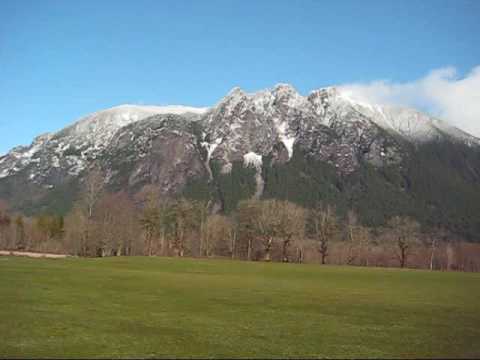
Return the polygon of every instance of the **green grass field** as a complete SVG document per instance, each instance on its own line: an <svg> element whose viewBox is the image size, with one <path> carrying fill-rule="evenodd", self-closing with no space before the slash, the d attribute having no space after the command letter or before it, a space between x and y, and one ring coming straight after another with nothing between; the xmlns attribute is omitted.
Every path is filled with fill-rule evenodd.
<svg viewBox="0 0 480 360"><path fill-rule="evenodd" d="M69 259L55 260L0 257L0 357L157 357L372 357L376 358L407 357L424 358L480 357L480 274L435 272L389 269L243 262L238 261L132 257L96 259Z"/></svg>

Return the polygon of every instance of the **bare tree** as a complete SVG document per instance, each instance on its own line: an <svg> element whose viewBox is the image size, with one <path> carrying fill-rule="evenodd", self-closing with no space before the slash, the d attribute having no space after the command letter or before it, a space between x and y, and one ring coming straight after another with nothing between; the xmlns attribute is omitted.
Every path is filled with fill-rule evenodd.
<svg viewBox="0 0 480 360"><path fill-rule="evenodd" d="M237 243L238 229L236 225L232 220L231 222L231 259L233 260L235 257Z"/></svg>
<svg viewBox="0 0 480 360"><path fill-rule="evenodd" d="M371 233L371 229L367 227L363 226L359 226L357 229L357 233L356 237L360 247L360 264L362 265L369 266L370 262L371 242L372 235Z"/></svg>
<svg viewBox="0 0 480 360"><path fill-rule="evenodd" d="M136 199L140 202L142 210L139 219L143 230L144 244L144 254L151 255L156 254L169 255L171 245L175 246L175 238L177 234L177 202L162 195L159 188L151 185L144 187L141 192L137 194Z"/></svg>
<svg viewBox="0 0 480 360"><path fill-rule="evenodd" d="M145 245L145 255L150 256L152 255L153 244L159 236L160 230L160 210L159 210L157 198L155 197L155 193L149 193L146 203L144 207L140 218L140 222L144 231Z"/></svg>
<svg viewBox="0 0 480 360"><path fill-rule="evenodd" d="M26 246L25 230L25 226L23 216L18 214L15 218L15 245L17 249L21 250L25 250Z"/></svg>
<svg viewBox="0 0 480 360"><path fill-rule="evenodd" d="M277 225L277 229L275 229L275 233L282 242L282 262L289 262L288 250L291 243L294 239L303 239L305 232L305 210L301 207L287 201L277 202L277 216L280 221L273 225Z"/></svg>
<svg viewBox="0 0 480 360"><path fill-rule="evenodd" d="M216 214L208 216L205 226L205 254L207 257L213 254L218 255L224 255L227 253L232 251L231 248L233 232L232 229L233 228L232 223L226 216Z"/></svg>
<svg viewBox="0 0 480 360"><path fill-rule="evenodd" d="M247 245L247 260L252 260L253 243L257 236L257 232L256 225L254 220L259 214L260 210L259 201L257 200L250 199L239 202L237 209L236 217L237 229L237 233L240 241L246 241Z"/></svg>
<svg viewBox="0 0 480 360"><path fill-rule="evenodd" d="M10 245L9 232L10 226L12 221L10 216L8 213L8 204L4 201L0 199L0 246L2 246L8 248Z"/></svg>
<svg viewBox="0 0 480 360"><path fill-rule="evenodd" d="M94 218L96 205L102 196L104 189L104 179L102 174L99 169L94 168L89 171L84 181L84 187L81 200L76 206L78 207L76 215L80 217L80 212L85 212L81 216L85 216L86 220L83 238L83 244L85 247L82 249L86 251L92 256L103 256L103 248L101 244L97 246L97 241L92 238L96 225Z"/></svg>
<svg viewBox="0 0 480 360"><path fill-rule="evenodd" d="M98 201L95 219L97 231L96 232L98 246L101 250L101 256L119 256L123 254L131 254L133 238L139 236L134 225L136 218L136 212L133 202L125 192L121 192L113 194L106 194Z"/></svg>
<svg viewBox="0 0 480 360"><path fill-rule="evenodd" d="M279 216L278 203L276 200L266 200L262 201L253 199L240 202L237 213L237 220L240 237L247 240L247 259L251 261L252 255L253 241L258 240L263 249L263 257L265 261L271 261L271 253L273 242L278 230L281 220Z"/></svg>
<svg viewBox="0 0 480 360"><path fill-rule="evenodd" d="M76 204L66 217L65 222L65 229L66 233L65 236L68 248L73 255L82 256L90 256L91 244L89 244L88 229L88 215L84 207L79 204Z"/></svg>
<svg viewBox="0 0 480 360"><path fill-rule="evenodd" d="M175 236L176 220L175 203L169 199L162 199L159 204L159 212L160 230L159 228L160 236L160 253L164 255L168 255L170 248L170 239Z"/></svg>
<svg viewBox="0 0 480 360"><path fill-rule="evenodd" d="M295 261L298 263L302 263L304 262L305 254L305 236L303 236L295 239L294 243L295 245L295 253L296 251Z"/></svg>
<svg viewBox="0 0 480 360"><path fill-rule="evenodd" d="M174 210L174 225L173 248L175 255L183 257L185 253L185 241L188 232L195 231L199 232L200 225L201 223L199 207L197 202L187 200L187 199L182 198L174 202L173 212Z"/></svg>
<svg viewBox="0 0 480 360"><path fill-rule="evenodd" d="M447 243L448 233L445 229L441 228L435 228L426 233L422 237L422 241L424 245L428 250L428 269L433 270L435 266L437 250L441 243Z"/></svg>
<svg viewBox="0 0 480 360"><path fill-rule="evenodd" d="M370 233L369 229L360 224L357 215L353 210L348 210L344 229L345 233L347 249L346 264L350 265L359 260L363 252L365 264L368 266L369 256Z"/></svg>
<svg viewBox="0 0 480 360"><path fill-rule="evenodd" d="M410 256L413 246L418 242L419 232L420 227L418 223L410 218L406 217L395 216L387 222L387 226L391 236L395 242L397 250L395 253L398 260L401 268L403 268L406 266L409 255Z"/></svg>
<svg viewBox="0 0 480 360"><path fill-rule="evenodd" d="M357 229L359 225L358 223L358 219L356 214L353 210L349 210L347 214L346 224L345 228L347 237L347 241L348 245L347 244L348 252L346 262L349 266L352 264L358 255L356 251L357 245Z"/></svg>
<svg viewBox="0 0 480 360"><path fill-rule="evenodd" d="M8 235L11 222L11 217L7 214L0 214L0 244L8 248L10 244L9 237Z"/></svg>
<svg viewBox="0 0 480 360"><path fill-rule="evenodd" d="M329 253L329 241L335 236L338 231L338 221L334 208L329 205L325 206L325 207L318 203L315 208L310 211L310 230L314 238L318 244L318 251L321 257L321 263L326 264L326 259Z"/></svg>
<svg viewBox="0 0 480 360"><path fill-rule="evenodd" d="M95 206L101 197L104 189L104 178L100 170L96 169L90 170L85 179L83 197L83 202L85 203L87 210L88 218L92 218Z"/></svg>
<svg viewBox="0 0 480 360"><path fill-rule="evenodd" d="M447 261L446 268L448 271L453 270L456 268L456 253L452 241L448 241L446 245L446 249L445 249Z"/></svg>
<svg viewBox="0 0 480 360"><path fill-rule="evenodd" d="M264 249L264 261L271 261L271 250L273 245L273 241L278 232L280 226L281 220L278 213L279 206L277 200L265 200L263 201L258 201L256 206L259 206L259 210L256 216L252 219L256 233L260 239Z"/></svg>
<svg viewBox="0 0 480 360"><path fill-rule="evenodd" d="M429 264L429 268L432 272L434 265L434 259L436 248L437 248L438 240L434 234L432 237L431 235L430 244L431 252Z"/></svg>
<svg viewBox="0 0 480 360"><path fill-rule="evenodd" d="M55 238L59 238L63 236L64 230L64 221L63 216L57 216L45 214L40 214L36 219L36 224L41 233L44 235L44 240L47 242Z"/></svg>
<svg viewBox="0 0 480 360"><path fill-rule="evenodd" d="M208 240L206 232L207 231L206 226L211 205L211 201L201 201L197 203L197 207L199 220L199 235L200 243L199 250L200 256L209 256L208 252L209 248Z"/></svg>

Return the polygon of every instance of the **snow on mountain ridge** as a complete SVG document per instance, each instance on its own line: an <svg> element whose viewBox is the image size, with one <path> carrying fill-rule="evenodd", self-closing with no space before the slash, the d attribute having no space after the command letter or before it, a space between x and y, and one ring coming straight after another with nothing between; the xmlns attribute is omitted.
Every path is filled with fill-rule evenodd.
<svg viewBox="0 0 480 360"><path fill-rule="evenodd" d="M113 135L116 130L131 123L145 119L145 118L159 114L181 114L190 113L200 115L206 112L209 108L198 108L179 105L157 106L129 105L127 104L96 112L80 119L71 126L72 130L79 133L91 132L96 135L101 132L99 140L103 142Z"/></svg>
<svg viewBox="0 0 480 360"><path fill-rule="evenodd" d="M87 166L87 158L95 158L100 151L106 147L119 129L130 124L158 114L192 114L199 117L209 109L178 105L158 106L122 105L111 108L95 112L79 119L69 126L57 132L41 135L34 139L30 146L22 146L14 148L8 153L1 157L0 179L13 174L32 164L40 161L38 154L44 152L44 158L48 158L52 167L60 167L60 158L64 158L65 166L69 167L69 174L76 175ZM69 152L74 153L63 156Z"/></svg>
<svg viewBox="0 0 480 360"><path fill-rule="evenodd" d="M122 105L90 114L78 120L71 125L55 133L38 136L28 147L19 146L13 149L7 154L0 157L0 178L14 174L31 164L36 164L39 170L42 166L61 167L67 169L69 174L77 174L81 171L107 147L119 129L152 116L162 114L184 114L188 119L201 121L205 128L205 134L201 145L207 149L208 159L222 160L225 172L231 168L231 162L242 159L243 155L252 152L265 156L271 152L276 143L282 143L287 151L289 160L292 156L295 144L308 142L309 146L316 142L317 131L341 125L343 129L362 132L377 126L391 133L399 135L412 142L420 142L437 138L450 137L470 145L480 145L480 140L444 122L412 109L366 103L341 87L326 87L311 91L307 96L302 96L292 85L280 83L271 88L249 93L238 87L234 88L212 108L198 108L180 105L156 106L134 105ZM344 144L353 147L355 140L350 140Z"/></svg>
<svg viewBox="0 0 480 360"><path fill-rule="evenodd" d="M480 140L474 136L467 133L444 121L412 108L392 105L370 103L358 98L350 90L340 88L328 88L332 98L336 99L341 102L348 103L359 112L368 117L378 125L386 130L393 131L412 141L421 142L426 141L446 135L463 142L470 146L474 144L480 145Z"/></svg>
<svg viewBox="0 0 480 360"><path fill-rule="evenodd" d="M295 112L318 116L321 123L328 124L327 109L337 114L358 113L366 117L385 130L397 133L411 141L426 141L445 134L469 144L473 143L480 144L480 140L445 122L414 109L402 107L370 103L355 97L353 93L341 87L325 87L311 91L307 96L303 96L296 91L294 87L288 84L280 83L271 88L251 93L247 93L238 87L233 88L217 105L217 107L226 106L225 116L231 115L234 108L243 106L247 110L245 103L252 102L255 106L254 111L257 115L270 116L275 112L275 107L284 106L287 112Z"/></svg>
<svg viewBox="0 0 480 360"><path fill-rule="evenodd" d="M278 84L272 88L249 93L236 86L232 90L205 114L202 120L206 127L204 140L201 145L208 150L207 166L211 158L221 162L222 170L228 171L232 166L232 162L240 160L248 154L254 153L264 157L271 154L277 144L281 143L286 150L287 160L292 159L294 148L297 144L305 149L319 155L322 159L335 165L341 171L352 172L358 164L356 152L365 153L371 162L380 165L386 161L399 162L401 149L394 146L389 150L377 139L375 145L371 145L366 139L384 138L381 129L394 136L400 136L410 142L419 143L432 140L449 138L469 144L480 144L479 140L441 121L415 110L368 103L357 99L351 94L339 87L328 87L315 90L306 96L301 96L290 84ZM219 144L217 139L223 139ZM331 137L334 132L336 137Z"/></svg>

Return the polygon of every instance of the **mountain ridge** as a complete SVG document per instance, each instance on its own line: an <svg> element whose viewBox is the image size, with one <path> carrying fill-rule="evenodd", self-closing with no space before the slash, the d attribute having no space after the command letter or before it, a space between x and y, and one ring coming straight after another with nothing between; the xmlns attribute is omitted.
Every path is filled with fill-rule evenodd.
<svg viewBox="0 0 480 360"><path fill-rule="evenodd" d="M122 104L102 110L96 111L78 119L61 130L54 132L46 132L36 137L30 145L19 145L4 154L0 155L0 159L6 157L9 153L18 149L31 148L39 138L50 138L67 130L75 127L79 128L83 125L92 125L96 119L101 118L101 122L116 127L112 132L108 127L103 130L111 135L119 128L129 124L157 114L188 114L203 115L216 108L231 96L250 97L255 98L258 104L258 97L274 93L292 93L294 101L288 105L294 108L295 99L297 104L309 98L341 98L347 101L354 107L362 107L362 113L368 109L376 115L386 116L384 110L402 112L421 117L428 123L432 122L438 130L452 133L448 134L465 140L470 144L480 144L480 139L444 121L425 114L413 108L371 104L356 100L338 87L332 86L312 90L307 96L301 96L291 84L277 83L274 87L250 93L246 92L239 87L235 87L213 107L194 107L183 105L167 105L163 106L151 105ZM411 129L409 134L402 126L400 121L397 126L391 123L383 124L379 120L378 125L393 129L405 137L416 136L421 128ZM99 143L104 142L105 138L100 138ZM395 117L391 113L389 117ZM317 114L322 111L316 110Z"/></svg>
<svg viewBox="0 0 480 360"><path fill-rule="evenodd" d="M112 191L126 190L133 193L148 185L154 185L166 196L186 195L212 199L217 210L232 211L242 197L266 197L295 198L297 202L310 204L310 198L320 201L330 200L344 207L361 207L370 200L363 199L360 192L373 183L384 190L383 199L377 199L373 207L379 211L389 202L395 202L388 211L417 212L413 208L426 209L429 219L448 207L454 199L438 200L440 190L454 192L456 186L466 190L464 199L475 198L480 178L480 140L442 121L412 109L361 103L335 87L313 90L306 96L300 95L290 84L278 84L272 88L249 94L236 86L214 106L207 108L195 108L183 106L156 106L122 105L90 114L57 132L38 136L28 147L16 147L0 158L0 197L10 202L17 209L33 213L41 211L66 211L80 195L84 178L92 168L100 168L105 177L105 186ZM423 198L417 185L429 181L416 172L414 159L423 159L427 174L431 169L440 179L428 197ZM294 186L305 182L311 197ZM480 225L469 221L470 236ZM445 167L446 173L437 172L436 167ZM461 216L471 217L470 210ZM424 159L426 153L433 158ZM381 196L372 192L371 197ZM456 158L449 158L451 152ZM376 221L381 223L381 215Z"/></svg>

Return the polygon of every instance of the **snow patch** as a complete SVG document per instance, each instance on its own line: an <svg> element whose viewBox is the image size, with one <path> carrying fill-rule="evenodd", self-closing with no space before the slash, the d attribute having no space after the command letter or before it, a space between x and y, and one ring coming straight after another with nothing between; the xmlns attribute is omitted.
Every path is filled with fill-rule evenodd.
<svg viewBox="0 0 480 360"><path fill-rule="evenodd" d="M30 149L22 153L18 154L19 156L19 158L28 159L29 159L35 154L42 148L43 143L39 143L32 145Z"/></svg>
<svg viewBox="0 0 480 360"><path fill-rule="evenodd" d="M4 168L1 172L0 170L0 179L3 178L4 178L10 175L9 173L10 173L9 169L7 167L5 170Z"/></svg>
<svg viewBox="0 0 480 360"><path fill-rule="evenodd" d="M232 170L232 163L230 162L225 163L222 167L220 172L222 173L220 174L229 174Z"/></svg>
<svg viewBox="0 0 480 360"><path fill-rule="evenodd" d="M241 128L241 125L237 123L233 123L231 124L230 125L230 130L231 132L235 132L236 129Z"/></svg>
<svg viewBox="0 0 480 360"><path fill-rule="evenodd" d="M210 167L210 160L212 155L216 148L220 145L223 140L223 138L218 138L212 143L204 142L200 142L201 146L205 147L207 151L207 158L205 162L205 165L208 171L210 180L213 180L213 175L212 171Z"/></svg>
<svg viewBox="0 0 480 360"><path fill-rule="evenodd" d="M256 189L254 196L254 198L259 199L263 193L264 187L264 180L262 177L262 156L253 152L249 152L243 156L244 158L244 167L254 167L256 171L255 175Z"/></svg>
<svg viewBox="0 0 480 360"><path fill-rule="evenodd" d="M160 114L183 114L188 113L199 114L199 115L203 114L209 110L209 108L207 107L195 107L180 105L166 105L168 106L151 107L149 108L154 108L153 110L158 112Z"/></svg>
<svg viewBox="0 0 480 360"><path fill-rule="evenodd" d="M59 168L60 166L60 162L58 157L56 156L55 155L52 159L52 167Z"/></svg>
<svg viewBox="0 0 480 360"><path fill-rule="evenodd" d="M221 143L223 139L221 138L217 138L213 143L203 142L201 142L201 146L205 147L207 150L207 161L209 161L211 157L211 156L215 150Z"/></svg>
<svg viewBox="0 0 480 360"><path fill-rule="evenodd" d="M290 137L283 135L284 136L280 136L280 138L282 142L285 146L288 152L289 160L293 155L293 146L296 139L294 138L296 137Z"/></svg>
<svg viewBox="0 0 480 360"><path fill-rule="evenodd" d="M286 121L281 122L277 119L275 117L274 122L275 126L278 133L278 135L281 141L284 145L288 152L289 160L293 155L293 146L296 139L292 136L288 136L287 133L287 126L288 126Z"/></svg>
<svg viewBox="0 0 480 360"><path fill-rule="evenodd" d="M257 169L261 168L262 164L262 155L257 154L254 152L249 152L243 156L244 158L244 165L245 167L252 166L256 168Z"/></svg>

